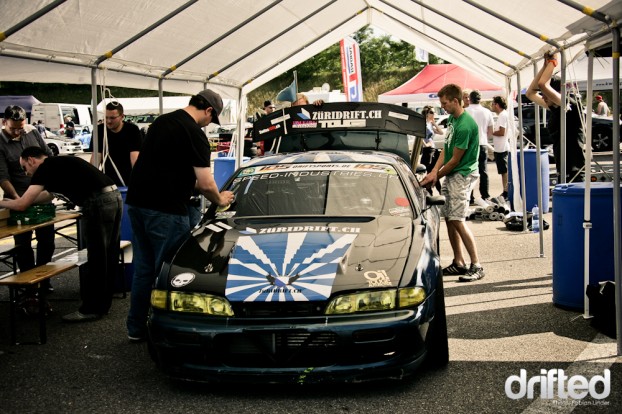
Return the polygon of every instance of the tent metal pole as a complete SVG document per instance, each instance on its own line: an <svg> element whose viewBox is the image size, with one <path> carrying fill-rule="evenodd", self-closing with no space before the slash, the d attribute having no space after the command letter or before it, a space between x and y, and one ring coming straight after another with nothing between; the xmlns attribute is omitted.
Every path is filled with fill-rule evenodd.
<svg viewBox="0 0 622 414"><path fill-rule="evenodd" d="M321 34L294 51L287 56L281 58L279 62L257 73L245 82L244 81L244 85L248 85L255 79L263 75L271 70L281 62L286 61L314 43L319 39L334 31L342 25L351 20L351 17L347 17L335 25ZM362 14L366 9L364 8L355 13L355 15Z"/></svg>
<svg viewBox="0 0 622 414"><path fill-rule="evenodd" d="M585 6L581 4L571 0L557 0L557 1L577 10L597 20L607 23L611 23L612 21L611 17L603 13L593 9L591 7Z"/></svg>
<svg viewBox="0 0 622 414"><path fill-rule="evenodd" d="M526 194L525 170L524 155L524 141L521 134L520 139L520 182L523 216L523 231L527 231L527 217ZM520 93L521 89L520 72L517 72L517 79L518 99L518 103L520 110L518 111L519 115L519 124L521 123L522 115L522 98Z"/></svg>
<svg viewBox="0 0 622 414"><path fill-rule="evenodd" d="M221 73L264 47L270 43L284 35L291 30L307 20L321 12L328 7L336 2L338 0L332 0L320 8L315 10L305 17L298 20L293 24L280 32L263 43L254 48L245 54L236 59L217 71L210 75L206 78L209 80L217 76Z"/></svg>
<svg viewBox="0 0 622 414"><path fill-rule="evenodd" d="M94 63L96 66L105 60L109 59L115 54L152 31L161 25L186 9L190 6L199 0L191 0L186 3L148 27L132 37L111 50L100 56L98 58Z"/></svg>
<svg viewBox="0 0 622 414"><path fill-rule="evenodd" d="M68 0L56 0L32 14L8 29L0 33L0 42L4 41L8 37L30 24Z"/></svg>
<svg viewBox="0 0 622 414"><path fill-rule="evenodd" d="M620 29L615 27L612 31L613 42L612 47L613 82L612 88L613 126L613 173L614 177L613 192L614 262L616 294L616 308L617 352L618 356L622 355L622 282L621 271L620 252L621 246L620 195L620 128L619 124L620 116Z"/></svg>
<svg viewBox="0 0 622 414"><path fill-rule="evenodd" d="M521 56L525 57L529 57L527 54L490 35L488 33L484 32L473 26L468 25L465 21L462 21L451 16L439 10L432 7L428 4L420 0L411 0L412 2L441 16L483 37L516 53Z"/></svg>
<svg viewBox="0 0 622 414"><path fill-rule="evenodd" d="M538 235L539 237L539 257L545 257L544 252L544 238L543 215L549 212L543 211L543 198L542 194L543 190L541 163L541 140L538 105L534 105L535 124L536 166L537 190L537 202L539 210L539 225L540 231ZM534 71L534 77L537 76L538 69L536 64L534 63L533 67ZM548 189L549 183L546 183ZM527 214L525 210L523 214ZM524 220L525 224L526 220Z"/></svg>
<svg viewBox="0 0 622 414"><path fill-rule="evenodd" d="M567 62L564 50L560 50L561 62L560 61L561 70L560 93L561 97L560 124L560 145L561 171L558 171L558 178L560 183L566 183L567 172L566 141L567 132L566 123L567 115L565 109L568 103L566 92L566 78Z"/></svg>
<svg viewBox="0 0 622 414"><path fill-rule="evenodd" d="M162 115L163 113L163 78L160 78L158 81L158 95L159 111L159 115Z"/></svg>
<svg viewBox="0 0 622 414"><path fill-rule="evenodd" d="M592 227L591 216L591 170L592 150L590 140L586 138L585 153L585 177L583 227L584 231L584 282L583 286L584 302L584 310L583 317L586 319L590 318L590 314L589 299L586 293L586 289L590 282L590 231ZM593 66L594 50L590 49L588 55L588 63L586 101L586 137L591 137L592 123L592 96Z"/></svg>
<svg viewBox="0 0 622 414"><path fill-rule="evenodd" d="M244 97L242 93L242 89L240 87L238 97L238 109L237 130L238 134L237 135L238 139L236 152L235 169L239 168L242 164L244 152L245 134L245 128L246 120L244 115L242 112L243 107L242 100Z"/></svg>
<svg viewBox="0 0 622 414"><path fill-rule="evenodd" d="M178 68L183 65L190 61L233 33L240 29L253 20L262 14L270 10L279 3L284 0L275 0L275 1L243 21L223 34L195 52L183 59L179 62L163 72L161 76L164 77L171 73Z"/></svg>
<svg viewBox="0 0 622 414"><path fill-rule="evenodd" d="M385 0L379 0L384 4L402 13L416 21L417 21L435 30L456 41L466 45L464 41L458 37L421 19L406 11L394 5L389 3ZM498 58L472 45L468 45L474 50L502 64L515 70L517 70L517 68L509 63Z"/></svg>
<svg viewBox="0 0 622 414"><path fill-rule="evenodd" d="M557 48L560 47L558 43L551 39L547 36L536 32L494 11L479 4L472 0L462 0L466 3L484 12L493 16L502 21L527 33Z"/></svg>
<svg viewBox="0 0 622 414"><path fill-rule="evenodd" d="M51 59L50 57L42 57L24 56L10 52L2 52L1 57L8 57L23 60L31 60L46 63L59 64L79 67L84 68L99 68L91 64L75 62L56 61ZM105 69L113 72L127 74L143 78L161 79L160 75L145 73L139 73L135 71L126 70L118 68L114 68L106 67ZM189 83L194 83L205 82L205 77L198 78L176 77L175 81L183 81ZM232 85L229 83L221 82L215 81L217 82L209 82L213 85L229 88L238 88L238 86Z"/></svg>
<svg viewBox="0 0 622 414"><path fill-rule="evenodd" d="M92 104L91 102L92 110L92 133L91 138L93 145L93 154L99 154L98 124L97 101L97 81L96 77L97 69L95 68L91 68L91 86ZM95 167L98 167L99 156L91 156L92 162ZM104 115L105 113L105 107L104 109Z"/></svg>

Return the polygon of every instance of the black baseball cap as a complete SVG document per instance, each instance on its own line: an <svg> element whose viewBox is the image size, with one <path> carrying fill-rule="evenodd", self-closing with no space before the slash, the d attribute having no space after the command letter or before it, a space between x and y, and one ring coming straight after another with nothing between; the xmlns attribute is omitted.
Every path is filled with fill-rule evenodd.
<svg viewBox="0 0 622 414"><path fill-rule="evenodd" d="M206 100L209 105L213 108L212 115L212 123L220 125L220 122L218 116L223 110L223 102L221 96L217 93L209 89L205 89L197 94Z"/></svg>

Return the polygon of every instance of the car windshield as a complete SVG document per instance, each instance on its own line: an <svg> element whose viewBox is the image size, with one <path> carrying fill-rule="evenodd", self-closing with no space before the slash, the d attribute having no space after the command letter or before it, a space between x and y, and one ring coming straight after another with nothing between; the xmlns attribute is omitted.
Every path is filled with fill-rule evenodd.
<svg viewBox="0 0 622 414"><path fill-rule="evenodd" d="M412 216L412 211L402 183L395 169L388 164L358 163L302 164L285 164L250 167L241 170L234 180L230 189L235 193L235 201L226 213L238 216L296 216L305 215L354 216L387 215Z"/></svg>

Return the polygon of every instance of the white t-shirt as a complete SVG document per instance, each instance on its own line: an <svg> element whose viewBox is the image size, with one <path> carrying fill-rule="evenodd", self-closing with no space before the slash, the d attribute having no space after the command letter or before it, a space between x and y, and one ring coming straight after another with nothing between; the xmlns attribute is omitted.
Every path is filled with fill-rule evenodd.
<svg viewBox="0 0 622 414"><path fill-rule="evenodd" d="M497 122L493 130L496 131L501 127L505 128L505 132L504 136L493 136L493 140L494 152L506 152L510 150L508 137L509 131L509 118L507 110L504 110L498 114Z"/></svg>
<svg viewBox="0 0 622 414"><path fill-rule="evenodd" d="M478 126L479 132L479 146L488 145L488 127L494 127L494 122L493 117L491 111L483 107L479 104L474 104L472 103L464 109L473 117L476 122Z"/></svg>

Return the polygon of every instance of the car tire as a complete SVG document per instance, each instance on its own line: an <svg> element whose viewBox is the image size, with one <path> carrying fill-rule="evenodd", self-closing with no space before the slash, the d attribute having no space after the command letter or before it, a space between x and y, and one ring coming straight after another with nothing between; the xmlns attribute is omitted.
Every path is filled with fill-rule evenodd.
<svg viewBox="0 0 622 414"><path fill-rule="evenodd" d="M431 368L441 368L447 365L449 361L448 336L446 314L444 295L443 279L440 273L437 277L437 284L435 292L435 308L434 317L430 324L425 341L427 353L425 364Z"/></svg>
<svg viewBox="0 0 622 414"><path fill-rule="evenodd" d="M613 147L612 128L605 125L593 125L592 130L592 138L591 140L593 151L596 152L612 151Z"/></svg>
<svg viewBox="0 0 622 414"><path fill-rule="evenodd" d="M59 151L58 147L54 144L48 144L48 146L52 152L54 156L58 156L59 155Z"/></svg>

